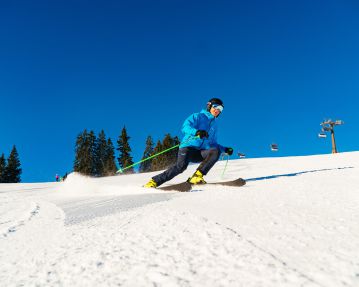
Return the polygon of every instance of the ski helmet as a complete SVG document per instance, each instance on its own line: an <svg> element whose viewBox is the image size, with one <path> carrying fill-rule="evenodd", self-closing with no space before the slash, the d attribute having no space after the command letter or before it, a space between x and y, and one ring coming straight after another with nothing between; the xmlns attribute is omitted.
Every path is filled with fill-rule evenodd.
<svg viewBox="0 0 359 287"><path fill-rule="evenodd" d="M224 105L221 99L217 98L214 98L210 99L207 103L207 111L211 111L210 110L213 105L222 105L220 106L224 107Z"/></svg>

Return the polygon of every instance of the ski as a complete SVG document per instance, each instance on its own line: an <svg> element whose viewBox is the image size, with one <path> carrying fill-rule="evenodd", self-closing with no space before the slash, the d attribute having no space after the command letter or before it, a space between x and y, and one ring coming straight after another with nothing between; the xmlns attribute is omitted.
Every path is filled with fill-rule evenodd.
<svg viewBox="0 0 359 287"><path fill-rule="evenodd" d="M238 187L243 186L247 183L246 182L243 178L236 178L238 179L228 181L220 182L208 182L205 184L203 185L216 185L227 186Z"/></svg>
<svg viewBox="0 0 359 287"><path fill-rule="evenodd" d="M191 191L192 187L192 185L190 183L186 182L181 182L181 183L164 186L162 188L162 186L155 189L157 189L167 191L174 191L183 192L187 192Z"/></svg>
<svg viewBox="0 0 359 287"><path fill-rule="evenodd" d="M228 181L220 182L208 182L204 184L193 185L188 182L182 182L177 184L173 184L156 188L156 189L166 191L167 191L190 192L194 186L198 187L202 186L213 185L225 186L238 187L242 186L246 184L245 180L241 178L236 178L238 179Z"/></svg>

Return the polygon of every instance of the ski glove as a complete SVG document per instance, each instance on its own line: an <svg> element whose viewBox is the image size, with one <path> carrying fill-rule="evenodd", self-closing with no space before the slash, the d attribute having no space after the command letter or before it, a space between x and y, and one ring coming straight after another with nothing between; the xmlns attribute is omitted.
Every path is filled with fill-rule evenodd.
<svg viewBox="0 0 359 287"><path fill-rule="evenodd" d="M233 148L229 147L226 147L225 149L225 153L229 154L227 155L232 155L233 153Z"/></svg>
<svg viewBox="0 0 359 287"><path fill-rule="evenodd" d="M195 135L200 137L202 140L204 137L208 138L208 132L204 130L197 130L196 134Z"/></svg>

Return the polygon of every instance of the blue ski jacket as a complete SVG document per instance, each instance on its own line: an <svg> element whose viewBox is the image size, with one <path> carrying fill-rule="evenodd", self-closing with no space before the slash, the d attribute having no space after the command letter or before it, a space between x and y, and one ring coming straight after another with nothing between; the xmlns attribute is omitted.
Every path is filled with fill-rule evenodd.
<svg viewBox="0 0 359 287"><path fill-rule="evenodd" d="M217 143L217 131L218 127L217 124L216 119L210 112L203 109L201 112L190 115L184 122L182 128L182 132L184 136L179 147L180 148L189 147L193 147L197 149L202 150L209 149L214 147L219 148L220 152L224 152L225 147ZM197 138L195 135L198 130L204 130L208 132L208 138Z"/></svg>

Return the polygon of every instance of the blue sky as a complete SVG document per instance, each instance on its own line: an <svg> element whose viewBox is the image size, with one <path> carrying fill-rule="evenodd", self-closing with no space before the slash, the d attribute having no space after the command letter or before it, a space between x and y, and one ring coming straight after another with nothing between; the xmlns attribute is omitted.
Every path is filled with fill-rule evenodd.
<svg viewBox="0 0 359 287"><path fill-rule="evenodd" d="M225 109L219 120L220 129L219 142L244 153L249 157L263 157L331 153L330 138L324 140L317 137L322 119L328 118L345 120L345 125L336 128L338 151L358 151L359 139L355 131L359 123L358 107L359 83L359 5L357 1L195 1L174 0L168 1L35 1L0 1L0 152L8 156L13 145L17 146L23 170L22 182L53 181L56 173L62 174L73 169L75 137L86 128L97 133L102 129L115 142L125 124L127 128L135 162L141 159L147 135L151 135L156 141L168 133L180 136L181 123L189 114L201 110L211 97L220 97L225 102ZM269 146L274 141L281 148L277 153L271 152Z"/></svg>

